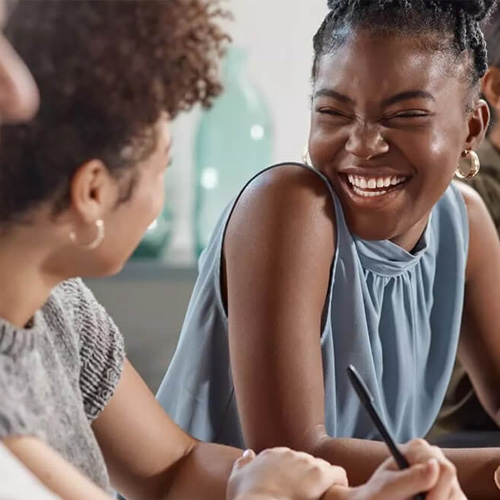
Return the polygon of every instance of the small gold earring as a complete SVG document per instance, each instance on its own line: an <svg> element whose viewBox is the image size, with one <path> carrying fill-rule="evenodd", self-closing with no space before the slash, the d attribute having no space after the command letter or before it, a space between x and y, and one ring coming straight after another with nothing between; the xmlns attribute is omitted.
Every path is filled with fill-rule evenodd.
<svg viewBox="0 0 500 500"><path fill-rule="evenodd" d="M87 244L78 243L76 233L73 231L70 232L69 235L70 240L76 245L80 247L84 250L90 251L98 248L104 239L105 235L104 223L102 219L100 219L94 222L97 229L97 234L93 241Z"/></svg>
<svg viewBox="0 0 500 500"><path fill-rule="evenodd" d="M462 154L462 156L456 171L456 175L459 179L466 180L471 180L477 175L480 170L480 161L478 155L472 150L465 150Z"/></svg>

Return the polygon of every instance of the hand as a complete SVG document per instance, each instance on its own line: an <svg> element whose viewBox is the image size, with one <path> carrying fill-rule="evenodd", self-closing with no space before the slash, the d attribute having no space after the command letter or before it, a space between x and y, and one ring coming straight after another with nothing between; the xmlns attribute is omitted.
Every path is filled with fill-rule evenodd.
<svg viewBox="0 0 500 500"><path fill-rule="evenodd" d="M295 452L287 448L275 448L263 451L257 457L253 451L248 450L235 462L231 476L228 483L227 494L227 500L318 500L332 485L336 484L343 487L347 487L347 479L344 469L329 464L325 461L301 452Z"/></svg>
<svg viewBox="0 0 500 500"><path fill-rule="evenodd" d="M440 449L430 445L423 440L415 440L401 447L403 453L412 466L408 469L399 471L392 457L385 461L375 472L368 482L360 487L345 489L334 487L325 495L324 500L409 500L419 493L426 492L426 500L467 500L458 483L455 467L446 458Z"/></svg>
<svg viewBox="0 0 500 500"><path fill-rule="evenodd" d="M428 490L426 500L467 500L463 492L458 481L456 467L445 456L441 449L435 446L432 446L422 439L416 439L402 446L402 451L410 464L423 464L430 460L436 460L438 465L438 479L436 484Z"/></svg>

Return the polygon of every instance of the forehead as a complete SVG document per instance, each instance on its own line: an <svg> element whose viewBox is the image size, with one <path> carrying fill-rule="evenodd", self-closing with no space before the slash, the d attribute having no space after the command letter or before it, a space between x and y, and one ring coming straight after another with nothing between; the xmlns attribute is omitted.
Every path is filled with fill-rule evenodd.
<svg viewBox="0 0 500 500"><path fill-rule="evenodd" d="M332 53L322 57L319 63L315 87L316 91L321 88L331 88L348 96L357 101L371 100L376 101L383 100L401 92L412 90L424 90L431 93L436 97L442 94L456 94L461 99L466 88L460 78L451 76L449 68L450 63L445 53L423 49L411 38L385 36L362 33L351 36L346 42Z"/></svg>

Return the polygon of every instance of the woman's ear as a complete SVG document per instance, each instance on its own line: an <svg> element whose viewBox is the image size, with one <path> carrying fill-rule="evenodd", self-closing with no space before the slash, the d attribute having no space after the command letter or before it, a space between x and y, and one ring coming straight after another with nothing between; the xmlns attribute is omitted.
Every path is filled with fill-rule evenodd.
<svg viewBox="0 0 500 500"><path fill-rule="evenodd" d="M101 160L94 159L86 162L79 167L73 176L70 183L70 206L72 210L80 219L84 223L92 223L99 219L104 217L105 213L115 204L118 197L118 186L116 180L111 176L107 167Z"/></svg>
<svg viewBox="0 0 500 500"><path fill-rule="evenodd" d="M488 103L494 111L500 112L500 68L494 67L489 67L481 82L482 88L482 92Z"/></svg>
<svg viewBox="0 0 500 500"><path fill-rule="evenodd" d="M479 99L472 112L470 112L467 119L468 121L468 134L464 145L464 149L470 149L474 150L478 148L485 136L487 131L490 119L490 111L487 103L483 99Z"/></svg>

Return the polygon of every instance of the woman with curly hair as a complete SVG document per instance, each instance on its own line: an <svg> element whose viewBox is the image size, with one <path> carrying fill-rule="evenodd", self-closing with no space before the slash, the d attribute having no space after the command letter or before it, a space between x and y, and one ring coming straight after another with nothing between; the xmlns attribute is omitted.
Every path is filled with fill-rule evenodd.
<svg viewBox="0 0 500 500"><path fill-rule="evenodd" d="M418 463L403 473L393 473L390 460L379 469L372 482L358 490L346 488L345 471L311 456L286 449L272 449L258 455L223 446L201 443L181 431L166 415L125 357L122 337L115 324L77 276L105 276L121 269L152 220L159 214L163 201L163 175L170 158L169 120L198 102L207 107L220 91L217 65L227 39L218 23L225 15L216 0L120 1L72 0L19 1L6 32L31 70L40 89L41 106L32 123L2 127L0 156L0 319L0 441L49 488L65 500L107 499L111 484L129 499L219 499L242 500L293 499L346 498L371 499L395 490L398 500L431 488L444 478L436 460L440 453L426 445L414 444L420 451ZM4 71L0 89L5 89L9 72ZM9 100L11 113L17 96ZM21 100L28 118L28 102ZM443 480L454 481L453 473Z"/></svg>
<svg viewBox="0 0 500 500"><path fill-rule="evenodd" d="M152 220L157 216L163 202L163 175L170 158L169 120L198 102L207 107L220 91L217 66L227 38L217 24L225 14L212 0L126 1L48 1L20 1L10 19L6 34L34 74L42 98L37 116L28 124L2 127L0 154L0 275L4 284L0 291L0 437L2 443L50 489L67 500L109 498L110 483L129 498L225 498L227 478L241 451L196 442L171 422L125 357L122 338L114 323L77 276L101 276L115 273L122 267ZM285 494L291 487L297 488L297 498L318 498L333 484L346 484L344 471L308 456L276 449L256 458L250 453L237 462L227 498L265 494L272 487ZM1 40L2 71L0 108L6 118L27 118L35 109L24 97L25 80L34 83L25 70L24 81L12 78L22 65L6 52L7 42ZM5 480L0 486L0 498L5 498ZM27 496L28 481L18 495ZM277 466L287 468L287 478Z"/></svg>
<svg viewBox="0 0 500 500"><path fill-rule="evenodd" d="M468 186L452 183L454 175L470 178L480 169L475 149L479 148L489 122L488 106L480 97L480 80L489 66L480 22L491 12L494 0L328 0L329 11L314 38L313 90L308 165L286 163L271 167L253 178L224 213L200 262L200 272L175 355L157 396L168 413L185 430L202 440L257 449L281 445L303 450L344 467L353 483L363 483L388 454L384 444L373 440L379 436L348 380L346 368L353 363L364 377L387 424L400 442L425 436L437 416L458 354L490 416L500 424L500 320L496 290L500 281L500 245L494 226L481 198ZM474 498L495 498L498 494L493 478L500 459L498 449L449 450L465 491ZM428 498L456 498L457 491L437 486Z"/></svg>

